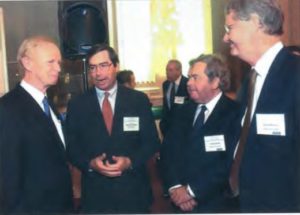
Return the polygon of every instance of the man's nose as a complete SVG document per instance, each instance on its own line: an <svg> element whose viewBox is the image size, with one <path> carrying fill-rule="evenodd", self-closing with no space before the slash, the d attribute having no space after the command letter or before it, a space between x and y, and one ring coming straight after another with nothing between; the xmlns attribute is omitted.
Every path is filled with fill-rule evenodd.
<svg viewBox="0 0 300 215"><path fill-rule="evenodd" d="M228 43L229 42L229 38L228 33L225 32L224 36L223 37L223 42Z"/></svg>

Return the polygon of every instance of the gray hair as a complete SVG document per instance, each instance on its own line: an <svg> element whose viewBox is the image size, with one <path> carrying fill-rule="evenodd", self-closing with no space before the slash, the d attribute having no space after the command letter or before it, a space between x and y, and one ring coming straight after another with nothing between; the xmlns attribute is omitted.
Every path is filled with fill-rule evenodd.
<svg viewBox="0 0 300 215"><path fill-rule="evenodd" d="M235 12L235 19L242 20L246 21L250 19L251 15L253 13L258 15L260 23L264 28L264 32L271 35L283 35L283 29L284 15L279 4L277 0L230 0L225 9L225 14L229 14L231 12Z"/></svg>
<svg viewBox="0 0 300 215"><path fill-rule="evenodd" d="M189 63L190 67L193 67L196 63L201 62L205 63L206 65L205 73L208 77L209 81L213 81L215 77L216 78L219 78L220 82L219 84L219 88L223 91L225 91L229 89L230 85L230 72L226 64L221 56L212 54L203 54L198 57L194 59L192 59Z"/></svg>
<svg viewBox="0 0 300 215"><path fill-rule="evenodd" d="M172 59L168 61L167 65L173 63L175 64L177 69L181 71L182 71L182 65L180 61L176 59Z"/></svg>

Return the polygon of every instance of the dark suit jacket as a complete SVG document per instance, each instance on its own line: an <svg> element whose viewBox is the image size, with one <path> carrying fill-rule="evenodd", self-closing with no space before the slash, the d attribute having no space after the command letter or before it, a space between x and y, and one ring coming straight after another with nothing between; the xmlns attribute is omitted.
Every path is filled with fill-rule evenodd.
<svg viewBox="0 0 300 215"><path fill-rule="evenodd" d="M203 126L194 137L191 136L193 125L194 116L197 108L197 104L191 101L178 110L179 112L173 125L167 135L163 144L162 152L164 157L163 164L165 176L165 182L169 188L175 185L180 184L184 185L189 184L196 197L198 204L197 208L192 212L210 213L227 212L226 203L225 192L228 188L228 181L230 166L233 159L233 154L240 126L239 115L240 110L238 105L223 94L211 114ZM209 152L205 151L205 145L204 136L223 135L224 137L226 150Z"/></svg>
<svg viewBox="0 0 300 215"><path fill-rule="evenodd" d="M72 207L72 191L71 180L64 147L53 123L48 118L33 98L19 85L14 89L0 99L0 169L2 197L4 202L2 206L5 212L12 213L28 213L35 212L39 214L44 212L55 213L70 212Z"/></svg>
<svg viewBox="0 0 300 215"><path fill-rule="evenodd" d="M300 148L300 85L300 63L299 58L292 55L284 48L278 54L272 64L263 86L261 93L258 100L256 109L254 113L241 165L240 178L240 196L241 208L243 212L300 212L300 180L299 176L300 170ZM266 135L261 135L257 134L256 114L284 114L286 136Z"/></svg>
<svg viewBox="0 0 300 215"><path fill-rule="evenodd" d="M168 105L167 97L167 93L171 82L167 80L163 82L163 104L162 117L160 123L160 129L163 135L166 135L166 133L172 123L172 121L175 112L178 107L182 106L182 104L177 104L173 102L172 108L170 109ZM184 102L187 102L189 98L189 95L187 90L187 86L188 78L182 76L181 80L175 95L176 96L185 97Z"/></svg>
<svg viewBox="0 0 300 215"><path fill-rule="evenodd" d="M112 134L110 137L106 129L97 96L94 88L89 91L85 94L75 99L69 104L67 118L67 134L69 147L68 150L70 157L75 166L79 167L83 173L82 178L82 212L87 213L133 213L146 212L150 205L152 196L148 175L146 171L146 161L158 150L159 144L158 137L153 115L151 111L150 103L147 97L144 93L123 87L119 84L117 92L113 122ZM132 162L132 170L126 170L121 177L111 178L102 175L94 171L89 171L89 163L93 158L105 152L110 158L112 155L123 156L128 156ZM139 131L124 131L123 126L123 121L124 117L139 117Z"/></svg>

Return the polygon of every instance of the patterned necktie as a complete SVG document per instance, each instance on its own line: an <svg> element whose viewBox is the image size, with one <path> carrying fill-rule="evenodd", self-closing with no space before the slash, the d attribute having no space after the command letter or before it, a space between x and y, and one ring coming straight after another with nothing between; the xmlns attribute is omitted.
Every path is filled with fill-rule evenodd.
<svg viewBox="0 0 300 215"><path fill-rule="evenodd" d="M248 99L247 108L241 133L238 147L236 153L234 161L231 168L230 176L229 180L231 188L232 191L235 196L239 194L239 174L240 166L244 150L248 135L251 122L251 117L255 87L256 78L257 76L257 72L253 69L252 71L251 69L250 79L248 89Z"/></svg>
<svg viewBox="0 0 300 215"><path fill-rule="evenodd" d="M44 97L42 101L44 109L45 114L50 118L51 118L50 108L47 97Z"/></svg>
<svg viewBox="0 0 300 215"><path fill-rule="evenodd" d="M108 99L109 95L109 92L105 92L104 94L105 96L103 100L102 108L102 112L106 127L109 134L111 135L112 127L113 118L113 114L112 109L110 103Z"/></svg>

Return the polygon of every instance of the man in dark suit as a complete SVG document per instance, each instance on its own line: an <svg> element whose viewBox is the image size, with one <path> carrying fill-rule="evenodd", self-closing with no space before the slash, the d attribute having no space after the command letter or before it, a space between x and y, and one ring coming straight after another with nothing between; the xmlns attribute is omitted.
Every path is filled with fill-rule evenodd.
<svg viewBox="0 0 300 215"><path fill-rule="evenodd" d="M24 73L24 78L15 88L0 99L0 163L1 191L0 195L3 200L1 207L4 213L18 213L22 214L33 213L39 214L48 213L63 213L72 212L72 189L70 173L65 153L65 143L61 123L53 106L49 106L47 102L46 91L48 87L53 85L57 82L60 70L61 56L59 49L51 39L41 36L35 36L24 40L19 49L18 54L18 62Z"/></svg>
<svg viewBox="0 0 300 215"><path fill-rule="evenodd" d="M225 65L219 57L212 55L203 55L191 61L191 65L189 73L188 90L191 100L179 109L173 124L170 129L165 138L162 151L164 159L163 164L166 182L172 202L176 205L183 211L187 211L199 213L212 213L229 212L229 200L226 196L226 191L228 188L228 177L231 163L240 125L239 122L239 105L224 95L223 91L229 87L229 72Z"/></svg>
<svg viewBox="0 0 300 215"><path fill-rule="evenodd" d="M119 60L117 55L113 49L105 44L93 46L88 55L89 72L95 86L87 92L70 102L68 107L67 122L67 134L68 150L72 163L82 171L82 213L148 213L152 198L152 194L148 175L146 169L146 162L152 157L159 147L159 142L153 115L151 111L151 106L147 96L143 93L117 84L116 79L116 74L118 67Z"/></svg>
<svg viewBox="0 0 300 215"><path fill-rule="evenodd" d="M181 62L175 59L173 59L168 61L166 68L166 72L167 80L163 82L163 102L162 117L160 121L160 128L162 135L166 135L169 128L172 123L172 119L174 118L174 114L176 109L181 106L188 100L189 96L187 90L187 83L188 79L182 75L182 67Z"/></svg>
<svg viewBox="0 0 300 215"><path fill-rule="evenodd" d="M298 58L290 53L288 49L284 47L280 39L283 32L283 24L284 16L278 2L274 0L230 0L227 6L226 13L224 41L229 44L231 54L238 57L251 65L253 69L252 84L248 83L249 89L253 89L254 93L249 93L248 103L244 105L245 107L242 132L236 152L234 166L238 166L239 174L231 174L230 181L233 192L240 197L240 207L242 212L300 212L300 167L299 163L300 155L300 92L300 62Z"/></svg>

